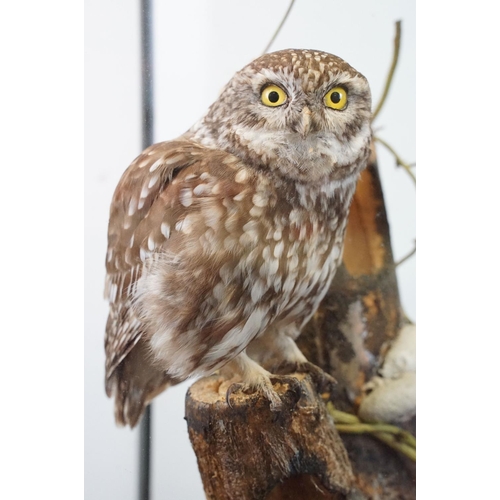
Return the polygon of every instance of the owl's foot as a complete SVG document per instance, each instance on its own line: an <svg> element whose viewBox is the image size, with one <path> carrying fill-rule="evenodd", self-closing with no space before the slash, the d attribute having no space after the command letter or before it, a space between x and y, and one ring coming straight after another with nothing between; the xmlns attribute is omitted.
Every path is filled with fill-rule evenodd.
<svg viewBox="0 0 500 500"><path fill-rule="evenodd" d="M242 392L248 395L259 392L270 401L270 407L272 411L280 411L284 405L278 393L272 385L277 384L286 386L286 391L280 390L280 394L292 392L296 400L300 399L301 393L300 382L294 377L287 375L275 375L268 372L244 353L240 353L239 355L228 363L225 368L229 369L232 374L237 376L244 382L240 383L234 383L227 389L226 396L226 402L232 409L231 396L237 392Z"/></svg>
<svg viewBox="0 0 500 500"><path fill-rule="evenodd" d="M298 401L302 394L302 390L301 385L298 379L292 376L288 375L282 375L274 374L269 378L273 384L288 385L288 391L294 393L296 401Z"/></svg>
<svg viewBox="0 0 500 500"><path fill-rule="evenodd" d="M319 393L323 393L327 392L330 393L334 391L337 382L334 377L325 372L318 366L308 361L303 362L288 362L281 365L278 372L287 374L292 373L305 373L309 374Z"/></svg>
<svg viewBox="0 0 500 500"><path fill-rule="evenodd" d="M229 407L234 408L231 402L231 395L238 392L242 392L248 395L261 391L270 402L270 409L273 411L280 411L282 407L282 402L279 396L274 389L270 380L263 379L256 385L245 383L234 383L229 386L226 393L226 401Z"/></svg>

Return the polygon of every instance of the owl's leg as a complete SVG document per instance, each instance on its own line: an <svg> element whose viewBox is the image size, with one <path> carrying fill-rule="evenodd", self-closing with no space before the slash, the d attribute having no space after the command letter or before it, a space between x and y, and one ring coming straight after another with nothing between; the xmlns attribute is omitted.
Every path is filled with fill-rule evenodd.
<svg viewBox="0 0 500 500"><path fill-rule="evenodd" d="M227 364L224 367L224 371L229 371L241 378L242 383L234 383L228 389L226 395L226 401L231 408L231 395L239 390L246 392L251 391L260 390L270 402L270 408L274 411L279 411L282 406L282 401L274 389L272 381L276 377L260 366L257 362L253 360L244 352L242 352ZM292 390L298 386L297 380L292 383Z"/></svg>
<svg viewBox="0 0 500 500"><path fill-rule="evenodd" d="M249 356L263 366L270 370L274 370L283 365L288 364L292 364L307 363L307 360L298 347L292 337L287 334L287 330L270 329L262 335L251 342L247 348L247 352Z"/></svg>
<svg viewBox="0 0 500 500"><path fill-rule="evenodd" d="M278 330L270 330L260 337L251 342L247 349L248 354L254 359L267 368L280 374L301 373L309 373L319 392L331 392L336 384L336 380L317 366L307 360L296 344L293 338L296 332L288 328Z"/></svg>

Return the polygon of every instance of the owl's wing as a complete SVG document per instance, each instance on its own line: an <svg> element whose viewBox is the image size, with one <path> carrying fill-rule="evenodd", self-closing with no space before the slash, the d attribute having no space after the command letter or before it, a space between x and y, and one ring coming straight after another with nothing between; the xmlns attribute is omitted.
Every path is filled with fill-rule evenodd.
<svg viewBox="0 0 500 500"><path fill-rule="evenodd" d="M114 193L111 205L108 232L108 247L106 259L106 276L105 295L110 305L105 338L106 366L106 391L108 396L115 395L115 415L118 423L134 426L142 413L145 403L168 386L176 382L151 363L149 352L142 337L144 329L132 306L133 293L137 282L141 275L146 254L154 250L150 242L143 242L138 235L147 227L148 215L158 198L180 171L195 163L204 149L187 141L173 141L153 145L136 158L123 175Z"/></svg>
<svg viewBox="0 0 500 500"><path fill-rule="evenodd" d="M184 379L200 367L201 359L206 372L246 347L236 338L221 342L227 332L243 321L242 313L237 306L241 297L241 285L234 279L224 285L219 282L226 273L221 268L235 269L240 257L236 249L252 204L250 177L254 176L235 156L198 145L186 139L154 145L143 152L125 172L116 189L111 206L108 239L106 294L111 306L106 330L106 393L115 397L115 416L118 423L135 425L148 402L167 387ZM157 331L170 341L164 348L174 353L166 362L156 363L152 355L150 341Z"/></svg>
<svg viewBox="0 0 500 500"><path fill-rule="evenodd" d="M147 216L158 197L179 171L194 162L196 154L192 154L197 147L183 141L154 144L137 157L123 175L114 193L110 209L108 232L108 246L106 260L106 274L105 296L110 304L110 314L106 331L105 345L106 349L106 377L108 378L136 343L141 335L140 323L130 309L130 301L134 283L140 278L144 259L144 251L135 239L137 229Z"/></svg>

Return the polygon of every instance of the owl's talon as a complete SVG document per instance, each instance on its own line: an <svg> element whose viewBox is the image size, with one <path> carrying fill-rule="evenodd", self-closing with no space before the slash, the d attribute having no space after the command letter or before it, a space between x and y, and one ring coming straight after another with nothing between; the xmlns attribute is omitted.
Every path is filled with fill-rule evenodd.
<svg viewBox="0 0 500 500"><path fill-rule="evenodd" d="M239 383L234 383L230 385L226 392L226 403L232 410L234 407L231 403L231 395L238 391L241 391L248 395L252 394L261 390L265 398L269 400L271 411L280 411L282 408L282 402L279 396L273 388L271 382L269 381L253 388L247 384ZM272 377L281 383L282 381L277 379L276 377Z"/></svg>
<svg viewBox="0 0 500 500"><path fill-rule="evenodd" d="M280 368L280 373L306 373L310 375L313 382L320 393L327 392L332 392L337 384L336 379L324 371L316 365L308 361L304 362L292 362L284 364Z"/></svg>
<svg viewBox="0 0 500 500"><path fill-rule="evenodd" d="M273 384L273 385L277 383L284 384L288 384L290 390L294 392L301 391L301 388L300 383L297 378L293 377L294 376L280 375L273 375L269 378Z"/></svg>
<svg viewBox="0 0 500 500"><path fill-rule="evenodd" d="M262 387L265 397L269 400L270 404L270 408L272 412L277 412L282 410L282 403L281 399L277 393L272 386L272 382L269 382L270 387L266 385Z"/></svg>
<svg viewBox="0 0 500 500"><path fill-rule="evenodd" d="M297 402L302 395L302 388L300 383L298 379L292 376L282 375L274 375L271 377L271 381L274 385L275 383L286 384L288 385L288 390L294 394Z"/></svg>
<svg viewBox="0 0 500 500"><path fill-rule="evenodd" d="M230 401L231 396L233 393L243 389L244 388L243 384L239 383L234 383L229 386L229 387L226 392L226 402L228 406L232 409L234 409L234 408Z"/></svg>

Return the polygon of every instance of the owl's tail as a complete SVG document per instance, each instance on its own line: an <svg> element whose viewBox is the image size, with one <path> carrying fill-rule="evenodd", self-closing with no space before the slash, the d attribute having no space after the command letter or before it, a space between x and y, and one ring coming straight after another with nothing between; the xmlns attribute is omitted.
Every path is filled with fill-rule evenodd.
<svg viewBox="0 0 500 500"><path fill-rule="evenodd" d="M151 362L150 355L144 341L140 340L111 374L107 377L105 386L108 397L114 397L115 409L115 420L118 425L123 426L128 425L132 428L136 426L150 401L170 386L175 385L181 381L170 377Z"/></svg>

